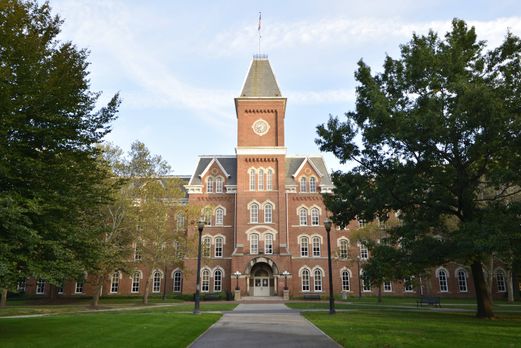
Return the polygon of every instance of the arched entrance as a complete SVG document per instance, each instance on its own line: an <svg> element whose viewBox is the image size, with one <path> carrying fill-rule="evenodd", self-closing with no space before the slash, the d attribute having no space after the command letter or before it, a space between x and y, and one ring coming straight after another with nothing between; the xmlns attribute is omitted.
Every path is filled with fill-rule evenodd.
<svg viewBox="0 0 521 348"><path fill-rule="evenodd" d="M249 275L248 288L248 292L250 296L270 296L277 295L277 283L278 269L272 260L264 257L257 257L259 258L252 259L248 265L245 274Z"/></svg>

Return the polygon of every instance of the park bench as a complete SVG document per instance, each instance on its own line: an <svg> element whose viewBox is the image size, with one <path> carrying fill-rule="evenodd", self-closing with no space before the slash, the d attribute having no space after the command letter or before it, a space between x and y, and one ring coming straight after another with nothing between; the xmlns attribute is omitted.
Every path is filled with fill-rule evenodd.
<svg viewBox="0 0 521 348"><path fill-rule="evenodd" d="M304 300L320 300L321 298L320 294L304 294Z"/></svg>
<svg viewBox="0 0 521 348"><path fill-rule="evenodd" d="M422 306L424 304L441 307L440 297L434 297L424 296L417 299L417 307L420 306Z"/></svg>
<svg viewBox="0 0 521 348"><path fill-rule="evenodd" d="M216 301L221 300L221 297L219 293L206 293L208 294L204 294L203 299L205 301Z"/></svg>

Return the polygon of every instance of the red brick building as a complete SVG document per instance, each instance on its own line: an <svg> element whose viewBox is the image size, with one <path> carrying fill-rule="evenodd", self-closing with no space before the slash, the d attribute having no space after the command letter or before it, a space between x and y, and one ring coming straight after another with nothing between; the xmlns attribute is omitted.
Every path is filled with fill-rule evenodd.
<svg viewBox="0 0 521 348"><path fill-rule="evenodd" d="M287 99L282 95L268 60L265 56L258 56L253 59L241 93L235 100L238 129L235 155L200 156L195 170L185 186L189 204L200 206L207 222L203 232L203 258L201 270L201 293L232 292L238 284L242 296L281 296L286 283L291 296L302 296L307 293L328 294L327 236L323 223L328 214L320 195L333 190L332 182L323 158L319 156L291 156L286 153L285 140L285 115ZM368 250L350 236L361 225L354 220L345 229L333 228L331 232L334 293L352 296L376 294L377 290L364 283L358 275L363 272L364 263L370 256ZM439 296L473 296L473 287L469 268L462 265L452 264L433 269L431 279L424 279L419 286L414 287L403 282L384 283L381 290L384 295L415 295L422 293ZM196 277L196 258L186 258L183 269L154 270L150 293L189 294L195 293ZM116 272L106 280L103 295L143 294L144 280L149 275L139 271L137 277ZM87 283L67 282L61 292L65 295L91 294L92 290ZM506 272L500 268L494 268L494 296L503 296L506 292ZM48 284L33 280L28 283L27 293L44 295L48 293ZM190 234L198 233L193 229L188 229Z"/></svg>

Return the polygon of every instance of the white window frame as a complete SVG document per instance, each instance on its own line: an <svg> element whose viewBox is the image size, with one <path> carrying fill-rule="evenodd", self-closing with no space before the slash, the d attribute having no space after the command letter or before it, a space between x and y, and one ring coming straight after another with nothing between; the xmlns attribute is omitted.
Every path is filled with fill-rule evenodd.
<svg viewBox="0 0 521 348"><path fill-rule="evenodd" d="M110 293L117 293L119 292L120 280L120 273L118 270L111 275L111 282L110 289Z"/></svg>
<svg viewBox="0 0 521 348"><path fill-rule="evenodd" d="M250 169L249 174L249 190L251 191L255 191L256 186L255 177L256 179L256 174L255 169Z"/></svg>
<svg viewBox="0 0 521 348"><path fill-rule="evenodd" d="M364 273L362 269L360 273L360 278L362 287L362 291L365 292L371 292L372 290L371 283L366 281L364 278Z"/></svg>
<svg viewBox="0 0 521 348"><path fill-rule="evenodd" d="M207 185L206 190L207 188L207 193L213 193L213 185L214 181L213 177L208 177L207 180Z"/></svg>
<svg viewBox="0 0 521 348"><path fill-rule="evenodd" d="M311 225L314 226L319 226L320 224L320 212L318 208L312 208L311 211Z"/></svg>
<svg viewBox="0 0 521 348"><path fill-rule="evenodd" d="M304 192L303 193L307 192L307 183L306 176L305 178L304 176L300 178L300 192Z"/></svg>
<svg viewBox="0 0 521 348"><path fill-rule="evenodd" d="M507 292L506 281L506 276L504 271L502 270L497 270L496 273L496 282L497 292L499 293L503 293Z"/></svg>
<svg viewBox="0 0 521 348"><path fill-rule="evenodd" d="M266 190L268 191L272 191L273 189L273 180L272 175L273 177L273 171L270 169L268 169L266 175Z"/></svg>
<svg viewBox="0 0 521 348"><path fill-rule="evenodd" d="M202 253L203 257L211 257L211 237L209 236L204 236L202 239Z"/></svg>
<svg viewBox="0 0 521 348"><path fill-rule="evenodd" d="M220 208L216 208L215 213L215 225L222 226L224 221L224 209L219 207Z"/></svg>
<svg viewBox="0 0 521 348"><path fill-rule="evenodd" d="M302 292L309 292L310 290L310 271L307 269L303 269L301 273L301 286Z"/></svg>
<svg viewBox="0 0 521 348"><path fill-rule="evenodd" d="M344 269L341 273L341 279L342 291L350 291L350 272Z"/></svg>
<svg viewBox="0 0 521 348"><path fill-rule="evenodd" d="M339 258L344 260L347 259L348 259L349 253L349 242L345 239L340 239L339 244Z"/></svg>
<svg viewBox="0 0 521 348"><path fill-rule="evenodd" d="M224 238L219 236L220 237L216 237L214 241L215 257L219 257L219 258L223 257L223 250L224 242Z"/></svg>
<svg viewBox="0 0 521 348"><path fill-rule="evenodd" d="M317 236L313 236L315 237L312 237L312 256L315 257L320 257L321 255L321 238Z"/></svg>
<svg viewBox="0 0 521 348"><path fill-rule="evenodd" d="M458 288L459 292L463 293L467 293L468 292L467 275L466 271L460 268L461 269L458 269L456 273L458 282Z"/></svg>
<svg viewBox="0 0 521 348"><path fill-rule="evenodd" d="M265 251L264 249L265 254L273 254L273 234L269 233L268 233L264 235L264 241Z"/></svg>
<svg viewBox="0 0 521 348"><path fill-rule="evenodd" d="M403 282L404 284L404 292L409 293L414 292L414 286L412 280L412 278L406 279L408 278L404 278Z"/></svg>
<svg viewBox="0 0 521 348"><path fill-rule="evenodd" d="M152 285L152 293L160 293L161 289L161 281L162 275L160 271L156 270L153 274Z"/></svg>
<svg viewBox="0 0 521 348"><path fill-rule="evenodd" d="M309 239L307 236L303 236L301 237L300 238L300 256L303 257L309 257Z"/></svg>
<svg viewBox="0 0 521 348"><path fill-rule="evenodd" d="M437 271L437 275L439 283L439 288L440 292L444 293L448 292L448 272L444 269L440 269Z"/></svg>
<svg viewBox="0 0 521 348"><path fill-rule="evenodd" d="M384 281L383 284L383 288L384 292L392 292L392 282L390 281Z"/></svg>
<svg viewBox="0 0 521 348"><path fill-rule="evenodd" d="M368 260L369 256L369 252L367 246L362 243L360 243L359 251L360 255L360 259L363 260Z"/></svg>
<svg viewBox="0 0 521 348"><path fill-rule="evenodd" d="M140 291L141 277L141 273L139 272L134 272L134 273L131 278L132 278L131 285L131 293L139 293Z"/></svg>
<svg viewBox="0 0 521 348"><path fill-rule="evenodd" d="M210 286L210 270L206 269L203 269L201 272L201 292L209 292Z"/></svg>
<svg viewBox="0 0 521 348"><path fill-rule="evenodd" d="M184 213L178 213L176 216L176 227L177 231L179 231L184 230L185 226L185 217Z"/></svg>
<svg viewBox="0 0 521 348"><path fill-rule="evenodd" d="M314 277L314 292L322 292L323 290L323 275L321 270L319 269L315 269L313 273Z"/></svg>
<svg viewBox="0 0 521 348"><path fill-rule="evenodd" d="M45 280L40 278L40 279L37 280L36 285L36 294L39 295L43 295L45 292L45 288L46 282Z"/></svg>
<svg viewBox="0 0 521 348"><path fill-rule="evenodd" d="M259 235L256 233L252 233L250 236L250 254L258 254L259 239Z"/></svg>
<svg viewBox="0 0 521 348"><path fill-rule="evenodd" d="M178 270L175 270L173 274L173 292L181 292L182 290L182 272Z"/></svg>
<svg viewBox="0 0 521 348"><path fill-rule="evenodd" d="M299 211L299 225L302 226L307 226L307 218L308 212L306 208L300 208Z"/></svg>
<svg viewBox="0 0 521 348"><path fill-rule="evenodd" d="M223 288L223 274L222 270L218 269L214 271L214 286L213 291L216 292L221 292Z"/></svg>
<svg viewBox="0 0 521 348"><path fill-rule="evenodd" d="M269 203L264 205L264 223L272 223L273 221L273 205Z"/></svg>
<svg viewBox="0 0 521 348"><path fill-rule="evenodd" d="M264 191L264 171L263 169L259 169L258 172L258 191Z"/></svg>
<svg viewBox="0 0 521 348"><path fill-rule="evenodd" d="M316 178L312 176L309 179L309 192L311 193L315 193L316 191Z"/></svg>
<svg viewBox="0 0 521 348"><path fill-rule="evenodd" d="M252 203L250 206L250 223L259 223L259 205L256 203Z"/></svg>
<svg viewBox="0 0 521 348"><path fill-rule="evenodd" d="M216 177L215 180L215 192L218 193L223 193L223 178L221 177Z"/></svg>

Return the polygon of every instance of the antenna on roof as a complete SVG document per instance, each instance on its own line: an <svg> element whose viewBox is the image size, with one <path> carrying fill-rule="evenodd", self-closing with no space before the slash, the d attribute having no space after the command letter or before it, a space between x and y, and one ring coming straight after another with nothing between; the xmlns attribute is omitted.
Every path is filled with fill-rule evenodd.
<svg viewBox="0 0 521 348"><path fill-rule="evenodd" d="M258 53L260 57L261 51L261 16L262 18L261 12L259 12L258 27L258 32L259 48Z"/></svg>

